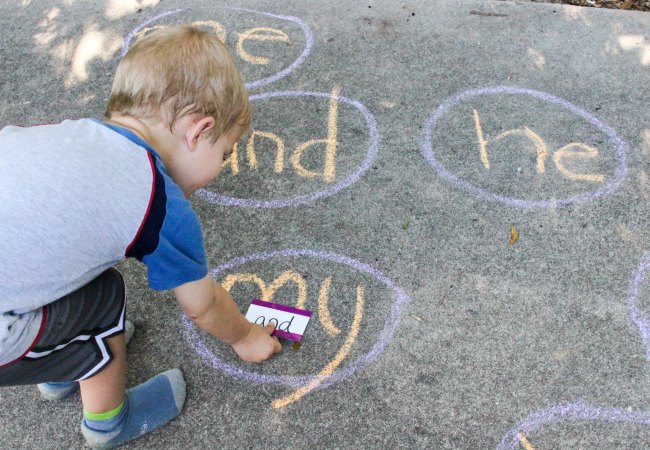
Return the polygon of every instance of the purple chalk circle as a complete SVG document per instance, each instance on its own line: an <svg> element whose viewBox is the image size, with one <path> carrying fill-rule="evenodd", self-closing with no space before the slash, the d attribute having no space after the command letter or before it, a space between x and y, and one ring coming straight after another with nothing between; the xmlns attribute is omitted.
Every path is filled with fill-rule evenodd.
<svg viewBox="0 0 650 450"><path fill-rule="evenodd" d="M596 421L650 425L650 413L644 412L636 412L603 406L592 405L581 402L576 402L552 406L543 410L533 413L520 422L503 437L496 450L514 450L520 446L519 433L528 436L536 430L548 424L564 422L591 421Z"/></svg>
<svg viewBox="0 0 650 450"><path fill-rule="evenodd" d="M360 369L374 361L383 351L393 336L399 324L402 309L410 300L409 296L389 278L384 274L371 266L348 257L328 252L305 249L286 249L269 252L258 253L236 258L222 264L211 271L212 277L216 279L221 274L238 267L256 261L265 261L275 258L308 258L340 264L370 275L393 292L394 300L392 308L385 322L377 341L367 353L322 379L322 384L318 388L327 387L350 376ZM253 383L270 383L297 388L308 384L315 379L321 379L317 374L300 376L288 376L264 374L242 369L227 363L208 348L204 343L202 337L189 318L183 315L181 319L184 326L184 334L188 343L206 363L216 369L234 377Z"/></svg>
<svg viewBox="0 0 650 450"><path fill-rule="evenodd" d="M354 173L343 180L323 190L308 194L287 198L272 200L245 199L226 196L215 193L207 189L200 189L196 192L197 196L213 204L254 208L279 208L299 205L312 202L318 199L331 196L357 182L371 167L378 153L380 137L376 121L371 112L359 101L340 96L333 97L332 93L288 91L271 92L249 96L251 101L261 100L273 98L298 97L335 98L339 101L355 107L364 117L369 130L370 138L370 144L364 160Z"/></svg>
<svg viewBox="0 0 650 450"><path fill-rule="evenodd" d="M650 339L648 315L639 309L637 302L639 295L639 291L645 280L646 274L650 266L650 252L646 252L643 256L639 265L630 283L628 294L628 303L631 319L638 329L640 334L641 338L646 354L646 358L650 363Z"/></svg>
<svg viewBox="0 0 650 450"><path fill-rule="evenodd" d="M580 402L551 406L543 410L533 413L513 427L502 439L496 450L515 450L520 445L519 434L529 435L536 430L548 424L563 422L582 421L599 421L650 425L650 412L638 411L634 412L622 409L588 404ZM645 281L645 277L650 265L650 252L645 252L630 282L628 292L628 305L632 321L639 330L646 354L646 358L650 363L650 341L648 316L638 308L637 302L640 290Z"/></svg>
<svg viewBox="0 0 650 450"><path fill-rule="evenodd" d="M256 14L292 22L298 25L304 33L306 42L305 47L296 60L284 69L268 77L245 83L245 86L249 89L267 85L287 76L301 65L305 60L311 51L313 44L313 36L309 27L301 19L291 16L279 15L247 9L234 7L223 7L226 9ZM192 10L188 8L182 8L165 12L147 20L132 30L127 37L121 51L121 58L125 55L129 48L133 39L138 32L144 28L159 21L160 19L183 12Z"/></svg>
<svg viewBox="0 0 650 450"><path fill-rule="evenodd" d="M259 299L252 299L251 304L279 310L282 311L299 315L302 315L308 317L312 317L312 312L310 311L297 308L286 305L263 301Z"/></svg>
<svg viewBox="0 0 650 450"><path fill-rule="evenodd" d="M529 209L546 208L569 205L592 200L609 195L615 191L627 176L627 158L626 153L629 146L613 129L588 112L565 100L544 92L509 86L494 86L467 90L443 101L432 113L424 124L420 148L422 153L439 175L459 188L479 197L495 202L510 206ZM617 168L614 176L595 191L561 199L538 200L534 201L499 195L475 185L451 172L436 158L432 142L432 132L441 117L454 107L463 102L472 98L486 95L524 95L563 107L581 118L606 135L615 149L617 158Z"/></svg>

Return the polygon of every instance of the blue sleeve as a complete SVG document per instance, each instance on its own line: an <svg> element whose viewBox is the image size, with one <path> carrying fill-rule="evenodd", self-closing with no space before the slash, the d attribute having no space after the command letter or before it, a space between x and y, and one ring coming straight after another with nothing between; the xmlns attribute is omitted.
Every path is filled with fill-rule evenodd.
<svg viewBox="0 0 650 450"><path fill-rule="evenodd" d="M174 201L168 203L168 209L160 232L158 245L154 252L144 257L143 262L147 265L149 285L152 289L161 290L172 289L188 282L194 281L204 278L208 272L201 226L198 218L188 201L183 198L182 202Z"/></svg>
<svg viewBox="0 0 650 450"><path fill-rule="evenodd" d="M155 236L150 236L146 241L149 246L148 250L140 251L140 259L147 266L149 285L152 289L161 290L171 289L191 281L195 281L205 277L208 272L201 225L197 215L177 184L168 176L162 167L157 167L156 176L161 178L161 182L156 184L156 190L161 191L152 202L152 208L142 234L144 235L149 223L159 223L149 229L156 230Z"/></svg>

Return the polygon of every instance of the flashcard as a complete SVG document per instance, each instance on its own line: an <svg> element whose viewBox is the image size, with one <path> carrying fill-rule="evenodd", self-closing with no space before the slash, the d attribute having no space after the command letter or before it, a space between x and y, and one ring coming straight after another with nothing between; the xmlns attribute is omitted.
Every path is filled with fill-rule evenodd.
<svg viewBox="0 0 650 450"><path fill-rule="evenodd" d="M289 306L264 301L257 299L253 299L245 317L249 321L264 326L272 322L276 327L272 335L281 338L296 342L300 342L312 314L311 311L299 309Z"/></svg>

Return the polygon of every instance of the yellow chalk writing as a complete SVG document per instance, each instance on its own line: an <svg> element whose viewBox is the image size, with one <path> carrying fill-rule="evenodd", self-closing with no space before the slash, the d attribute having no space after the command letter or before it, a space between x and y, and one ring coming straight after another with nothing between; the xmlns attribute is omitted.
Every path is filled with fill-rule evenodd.
<svg viewBox="0 0 650 450"><path fill-rule="evenodd" d="M330 182L334 180L335 176L335 157L337 145L337 128L338 106L338 97L340 93L340 87L336 86L332 91L329 103L328 124L328 134L326 139L316 139L305 142L298 146L291 158L292 165L298 174L304 177L311 178L320 175L316 172L307 170L301 165L300 160L303 153L308 147L322 143L326 144L326 149L324 167L322 176L326 182Z"/></svg>
<svg viewBox="0 0 650 450"><path fill-rule="evenodd" d="M517 435L521 443L525 450L535 450L534 448L529 441L522 433L518 433Z"/></svg>
<svg viewBox="0 0 650 450"><path fill-rule="evenodd" d="M490 164L489 159L487 153L487 142L484 137L483 131L480 122L480 118L477 110L473 110L476 131L480 149L480 157L483 164L486 169L490 170Z"/></svg>
<svg viewBox="0 0 650 450"><path fill-rule="evenodd" d="M511 136L519 136L527 138L533 142L535 146L537 155L536 162L536 171L539 173L544 173L545 169L545 159L548 153L546 145L543 139L538 135L527 127L522 127L524 128L509 130L498 135L495 139L499 140Z"/></svg>
<svg viewBox="0 0 650 450"><path fill-rule="evenodd" d="M594 159L598 157L598 150L595 148L582 143L570 143L556 150L553 155L553 161L558 171L565 177L572 180L581 181L596 182L603 183L605 178L603 174L594 174L576 173L567 169L563 162L563 159L579 158L587 158ZM517 136L525 138L532 142L535 148L536 154L536 172L542 175L545 171L545 162L549 153L548 148L543 138L525 125L524 127L508 130L497 135L493 140L501 140L513 136ZM479 112L474 108L473 114L475 129L479 147L480 159L486 170L490 170L490 163L488 151L488 147L489 141L485 137L481 124ZM573 150L577 148L581 150Z"/></svg>
<svg viewBox="0 0 650 450"><path fill-rule="evenodd" d="M270 58L250 55L244 48L244 43L246 40L263 41L279 41L289 43L292 41L290 39L285 33L278 29L266 27L255 27L238 34L238 39L236 47L239 57L245 61L255 64L264 65L268 64Z"/></svg>
<svg viewBox="0 0 650 450"><path fill-rule="evenodd" d="M305 280L301 275L294 271L289 270L284 272L278 277L267 287L266 283L258 276L254 274L247 273L229 274L221 285L229 292L236 283L243 283L247 282L256 284L259 288L261 293L261 300L266 301L271 301L278 289L290 281L292 281L298 286L298 297L296 303L296 307L304 309L307 293L307 286Z"/></svg>
<svg viewBox="0 0 650 450"><path fill-rule="evenodd" d="M327 184L333 182L336 177L336 155L338 144L338 110L340 87L335 86L330 95L327 124L327 137L323 139L313 139L302 143L297 146L290 158L290 162L296 174L305 178L321 177ZM249 135L246 145L246 159L251 170L259 170L256 146L262 137L273 142L276 147L276 155L274 167L274 172L278 174L284 172L285 160L285 145L283 139L278 135L269 131L255 130ZM325 144L325 151L322 172L306 169L301 162L303 155L307 149L318 144ZM225 161L223 167L230 169L233 175L237 175L240 171L238 159L239 155L236 146L230 157Z"/></svg>
<svg viewBox="0 0 650 450"><path fill-rule="evenodd" d="M330 336L334 336L342 332L339 328L335 326L330 317L328 305L330 284L331 286L332 277L330 276L323 281L320 288L318 300L318 316L321 323Z"/></svg>
<svg viewBox="0 0 650 450"><path fill-rule="evenodd" d="M582 143L571 143L562 147L555 152L553 156L554 162L558 170L566 177L573 180L596 182L600 183L604 182L604 176L601 174L578 174L567 169L562 162L563 159L578 158L598 158L598 150L595 148ZM574 146L585 151L573 151Z"/></svg>
<svg viewBox="0 0 650 450"><path fill-rule="evenodd" d="M249 167L252 169L257 169L258 167L255 150L255 137L258 136L272 140L276 145L277 150L274 171L278 173L282 172L284 168L284 143L280 137L273 133L257 130L255 130L250 136L247 142L246 149L246 153Z"/></svg>
<svg viewBox="0 0 650 450"><path fill-rule="evenodd" d="M342 362L348 355L358 336L362 321L365 302L365 287L359 284L356 289L356 299L354 317L345 341L334 357L326 365L311 382L289 394L273 401L271 405L275 409L284 407L298 400L313 390L338 368ZM228 292L238 283L253 283L260 289L261 299L265 301L272 301L274 296L278 289L290 281L294 282L298 287L299 291L295 306L304 310L307 293L307 285L305 280L297 271L287 270L280 275L268 286L260 276L250 273L229 274L221 284ZM342 332L331 320L328 304L330 288L333 277L329 276L324 279L320 286L318 297L318 314L320 322L330 336L334 336Z"/></svg>
<svg viewBox="0 0 650 450"><path fill-rule="evenodd" d="M259 65L267 65L270 60L268 57L252 55L244 49L244 42L249 41L284 42L290 44L291 42L289 36L280 29L268 27L254 27L237 34L238 38L235 46L237 54L241 59L249 63ZM221 23L211 20L199 20L191 23L192 26L210 28L221 42L225 43L227 34L226 29ZM149 27L144 27L135 34L135 38L138 39L144 36L151 31L158 29L166 28L166 25L156 25Z"/></svg>
<svg viewBox="0 0 650 450"><path fill-rule="evenodd" d="M331 374L341 363L349 353L358 335L363 314L364 302L364 288L358 285L354 319L345 342L333 359L320 371L317 377L305 386L298 389L293 393L273 401L271 406L276 409L284 407L298 400L321 384L325 378Z"/></svg>
<svg viewBox="0 0 650 450"><path fill-rule="evenodd" d="M222 170L229 167L233 174L233 175L237 175L239 173L238 154L238 144L234 144L233 150L228 158L223 162L222 166Z"/></svg>

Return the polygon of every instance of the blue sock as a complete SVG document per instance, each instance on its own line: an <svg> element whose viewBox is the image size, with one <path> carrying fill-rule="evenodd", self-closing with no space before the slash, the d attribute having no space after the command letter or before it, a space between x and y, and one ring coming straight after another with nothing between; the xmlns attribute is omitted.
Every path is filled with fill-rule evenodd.
<svg viewBox="0 0 650 450"><path fill-rule="evenodd" d="M126 391L123 405L108 413L97 415L84 412L84 418L81 423L82 432L88 443L93 449L108 449L116 447L164 425L180 414L185 398L185 384L182 373L179 369L173 369L162 373L139 385Z"/></svg>
<svg viewBox="0 0 650 450"><path fill-rule="evenodd" d="M59 400L64 398L72 394L78 390L79 386L78 382L70 381L65 382L55 382L41 383L37 385L43 399L48 400Z"/></svg>

